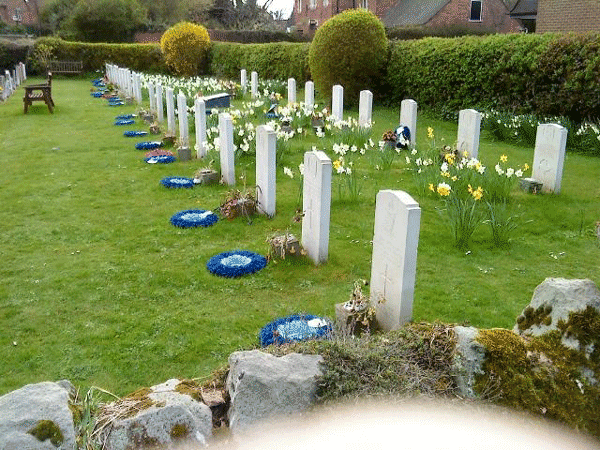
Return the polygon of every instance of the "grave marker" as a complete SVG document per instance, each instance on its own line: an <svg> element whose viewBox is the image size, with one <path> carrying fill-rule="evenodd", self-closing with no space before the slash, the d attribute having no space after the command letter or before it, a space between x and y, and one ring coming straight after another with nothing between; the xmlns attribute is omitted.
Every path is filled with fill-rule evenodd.
<svg viewBox="0 0 600 450"><path fill-rule="evenodd" d="M542 192L547 192L560 193L565 154L567 135L567 129L557 124L542 124L538 126L537 130L532 171L532 178L543 183Z"/></svg>
<svg viewBox="0 0 600 450"><path fill-rule="evenodd" d="M288 104L292 104L296 103L296 81L293 77L288 79L287 89L288 95L287 93L288 99Z"/></svg>
<svg viewBox="0 0 600 450"><path fill-rule="evenodd" d="M314 105L314 83L311 81L307 81L305 84L305 105L312 108Z"/></svg>
<svg viewBox="0 0 600 450"><path fill-rule="evenodd" d="M164 121L164 117L163 96L163 89L162 85L158 84L156 88L156 102L157 116L157 120L160 124Z"/></svg>
<svg viewBox="0 0 600 450"><path fill-rule="evenodd" d="M152 113L156 112L156 97L155 86L153 83L149 83L148 87L149 103L150 112Z"/></svg>
<svg viewBox="0 0 600 450"><path fill-rule="evenodd" d="M246 91L247 83L247 74L246 69L241 69L240 74L240 82L242 90L245 94Z"/></svg>
<svg viewBox="0 0 600 450"><path fill-rule="evenodd" d="M180 92L177 97L178 112L179 130L179 135L180 145L183 147L189 147L189 127L187 111L187 100L184 94Z"/></svg>
<svg viewBox="0 0 600 450"><path fill-rule="evenodd" d="M256 128L256 177L258 208L259 212L273 218L275 214L276 206L276 146L277 136L274 130L270 127L266 125L261 125Z"/></svg>
<svg viewBox="0 0 600 450"><path fill-rule="evenodd" d="M417 251L419 235L421 210L417 202L405 191L383 190L377 193L374 231L371 276L370 286L371 292L371 302L376 308L376 318L379 326L385 331L397 329L411 320L416 270Z"/></svg>
<svg viewBox="0 0 600 450"><path fill-rule="evenodd" d="M367 90L360 91L359 108L359 117L358 121L360 126L365 127L370 127L372 120L372 111L373 95L371 91Z"/></svg>
<svg viewBox="0 0 600 450"><path fill-rule="evenodd" d="M219 146L221 173L224 183L231 186L235 185L234 147L233 136L233 125L231 116L227 113L221 113L219 116Z"/></svg>
<svg viewBox="0 0 600 450"><path fill-rule="evenodd" d="M332 110L331 115L335 118L335 122L343 120L343 87L340 85L334 85L332 91Z"/></svg>
<svg viewBox="0 0 600 450"><path fill-rule="evenodd" d="M410 147L415 149L416 143L417 117L417 102L411 99L406 99L401 102L400 120L400 124L404 125L408 127L410 132Z"/></svg>
<svg viewBox="0 0 600 450"><path fill-rule="evenodd" d="M175 133L175 123L174 100L174 93L172 88L168 87L166 90L166 99L167 121L167 129L169 134L174 135Z"/></svg>
<svg viewBox="0 0 600 450"><path fill-rule="evenodd" d="M194 106L195 118L195 124L196 146L197 158L203 158L206 154L206 111L205 102L200 98L196 97Z"/></svg>
<svg viewBox="0 0 600 450"><path fill-rule="evenodd" d="M258 75L256 71L252 71L251 74L251 96L254 100L258 95Z"/></svg>
<svg viewBox="0 0 600 450"><path fill-rule="evenodd" d="M478 111L471 109L467 109L459 111L459 116L457 142L457 149L462 157L465 151L467 152L468 158L477 158L479 145L480 135L481 115Z"/></svg>
<svg viewBox="0 0 600 450"><path fill-rule="evenodd" d="M302 223L302 244L308 255L316 265L327 261L328 257L329 230L330 218L332 161L322 150L316 152L305 152L304 159L303 202L304 217Z"/></svg>

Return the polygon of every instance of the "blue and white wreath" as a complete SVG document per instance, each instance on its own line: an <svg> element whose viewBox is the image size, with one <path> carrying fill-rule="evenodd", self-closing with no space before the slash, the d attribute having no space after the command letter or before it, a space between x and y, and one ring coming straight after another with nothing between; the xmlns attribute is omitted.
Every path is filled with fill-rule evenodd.
<svg viewBox="0 0 600 450"><path fill-rule="evenodd" d="M100 98L104 95L105 91L95 91L97 92L92 92L91 95L92 96L96 98Z"/></svg>
<svg viewBox="0 0 600 450"><path fill-rule="evenodd" d="M395 133L397 137L396 140L396 148L407 148L410 144L411 135L409 127L401 124L396 128Z"/></svg>
<svg viewBox="0 0 600 450"><path fill-rule="evenodd" d="M105 85L104 81L102 78L99 78L92 80L92 84L97 87L104 87Z"/></svg>
<svg viewBox="0 0 600 450"><path fill-rule="evenodd" d="M207 268L212 274L229 278L234 278L249 274L254 273L266 267L267 261L265 257L254 252L243 250L233 250L235 251L224 252L216 255L209 259L207 263Z"/></svg>
<svg viewBox="0 0 600 450"><path fill-rule="evenodd" d="M122 106L126 104L121 100L119 99L109 99L108 104L110 106Z"/></svg>
<svg viewBox="0 0 600 450"><path fill-rule="evenodd" d="M151 150L159 148L163 146L163 143L159 141L154 141L150 142L139 142L135 144L135 148L138 150Z"/></svg>
<svg viewBox="0 0 600 450"><path fill-rule="evenodd" d="M170 188L190 188L194 187L195 183L194 183L193 179L188 178L184 177L180 177L174 176L176 177L168 177L164 178L159 182L164 186Z"/></svg>
<svg viewBox="0 0 600 450"><path fill-rule="evenodd" d="M148 132L144 131L138 131L130 130L124 132L124 136L129 137L135 137L144 136L148 134Z"/></svg>
<svg viewBox="0 0 600 450"><path fill-rule="evenodd" d="M181 228L204 227L208 227L213 225L218 221L218 217L211 211L207 210L191 209L193 210L183 210L173 215L170 220L173 225Z"/></svg>
<svg viewBox="0 0 600 450"><path fill-rule="evenodd" d="M314 315L306 314L295 314L283 318L279 318L268 324L259 332L259 338L261 346L265 347L274 344L279 345L306 340L324 338L329 338L332 334L332 325L328 320Z"/></svg>
<svg viewBox="0 0 600 450"><path fill-rule="evenodd" d="M134 119L136 116L133 114L122 114L115 117L116 120L121 120Z"/></svg>
<svg viewBox="0 0 600 450"><path fill-rule="evenodd" d="M120 126L125 125L130 125L135 123L136 122L132 119L120 119L115 121L114 125Z"/></svg>
<svg viewBox="0 0 600 450"><path fill-rule="evenodd" d="M159 163L162 164L171 163L177 160L176 159L175 157L170 155L155 155L157 156L153 156L145 158L144 159L145 162L151 164L155 164Z"/></svg>

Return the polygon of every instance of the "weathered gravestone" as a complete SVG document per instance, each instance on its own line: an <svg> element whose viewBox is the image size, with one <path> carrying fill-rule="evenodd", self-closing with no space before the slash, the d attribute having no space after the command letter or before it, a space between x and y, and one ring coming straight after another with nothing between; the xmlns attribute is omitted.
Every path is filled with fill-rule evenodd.
<svg viewBox="0 0 600 450"><path fill-rule="evenodd" d="M168 87L166 90L166 99L167 121L167 129L169 134L174 135L175 133L175 121L174 98L174 94L173 89Z"/></svg>
<svg viewBox="0 0 600 450"><path fill-rule="evenodd" d="M189 127L187 111L187 100L184 94L180 92L177 97L178 111L179 131L179 135L180 145L183 147L189 147Z"/></svg>
<svg viewBox="0 0 600 450"><path fill-rule="evenodd" d="M471 109L466 109L459 112L459 117L457 139L457 149L462 157L466 151L468 158L477 158L479 145L480 135L481 115L478 111Z"/></svg>
<svg viewBox="0 0 600 450"><path fill-rule="evenodd" d="M371 91L367 90L360 91L359 106L359 117L358 121L360 126L365 127L370 127L372 120L372 111L373 95Z"/></svg>
<svg viewBox="0 0 600 450"><path fill-rule="evenodd" d="M322 151L306 152L304 156L303 206L304 217L302 223L302 244L310 258L317 264L327 261L328 253L331 195L331 183L332 163L329 157Z"/></svg>
<svg viewBox="0 0 600 450"><path fill-rule="evenodd" d="M246 69L241 69L240 74L240 82L242 90L245 94L246 91L247 83L247 73Z"/></svg>
<svg viewBox="0 0 600 450"><path fill-rule="evenodd" d="M418 107L416 101L410 99L406 99L401 102L400 119L400 124L404 125L408 127L410 132L410 147L415 149L416 141L417 117L417 111Z"/></svg>
<svg viewBox="0 0 600 450"><path fill-rule="evenodd" d="M135 98L137 103L142 103L143 98L142 93L142 83L140 74L136 73L135 72L134 78L135 82L134 83L134 96Z"/></svg>
<svg viewBox="0 0 600 450"><path fill-rule="evenodd" d="M314 83L311 81L307 81L305 84L305 105L308 107L313 107L314 105Z"/></svg>
<svg viewBox="0 0 600 450"><path fill-rule="evenodd" d="M254 100L258 95L258 74L256 71L252 71L251 74L251 96Z"/></svg>
<svg viewBox="0 0 600 450"><path fill-rule="evenodd" d="M206 154L206 110L205 103L202 99L197 97L195 100L194 108L195 116L195 126L196 146L197 158L203 158Z"/></svg>
<svg viewBox="0 0 600 450"><path fill-rule="evenodd" d="M224 183L231 186L235 185L234 147L233 136L233 125L231 116L227 113L221 113L219 116L219 132L220 162L222 179Z"/></svg>
<svg viewBox="0 0 600 450"><path fill-rule="evenodd" d="M537 129L532 175L533 179L543 183L542 192L552 192L557 194L560 192L563 170L567 136L567 129L557 124L540 124Z"/></svg>
<svg viewBox="0 0 600 450"><path fill-rule="evenodd" d="M343 120L343 93L344 91L342 85L334 85L332 91L332 109L331 113L334 118L336 122Z"/></svg>
<svg viewBox="0 0 600 450"><path fill-rule="evenodd" d="M405 191L383 190L377 194L373 244L373 250L370 287L371 291L371 303L375 305L377 324L385 331L397 329L411 320L416 270L417 251L419 235L421 210L417 202Z"/></svg>
<svg viewBox="0 0 600 450"><path fill-rule="evenodd" d="M258 208L259 212L270 217L275 216L276 204L276 146L277 136L274 130L270 127L265 125L257 126L256 133L256 177Z"/></svg>
<svg viewBox="0 0 600 450"><path fill-rule="evenodd" d="M155 113L156 111L156 97L155 86L153 83L149 83L148 86L149 104L149 108L151 113Z"/></svg>
<svg viewBox="0 0 600 450"><path fill-rule="evenodd" d="M287 83L287 88L288 104L292 104L296 103L296 80L293 78L289 78Z"/></svg>
<svg viewBox="0 0 600 450"><path fill-rule="evenodd" d="M156 88L156 99L157 117L157 121L161 124L164 120L164 116L163 95L163 89L162 85L158 84Z"/></svg>

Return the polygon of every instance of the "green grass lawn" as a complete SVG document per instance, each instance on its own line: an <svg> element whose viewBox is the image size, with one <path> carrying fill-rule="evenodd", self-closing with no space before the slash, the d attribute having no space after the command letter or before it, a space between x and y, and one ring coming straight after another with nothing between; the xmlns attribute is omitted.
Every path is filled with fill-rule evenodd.
<svg viewBox="0 0 600 450"><path fill-rule="evenodd" d="M412 194L421 204L422 212L413 320L469 323L478 327L512 327L516 317L527 304L536 285L548 277L589 278L600 284L600 247L593 228L600 217L600 159L568 153L560 195L528 195L516 190L513 195L519 223L508 250L491 247L487 228L475 233L469 254L454 247L443 217L436 210L441 201L415 193L413 177L400 157L389 171L363 171L363 189L358 203L339 201L334 180L328 263L318 267L290 259L271 264L255 275L229 280L213 276L205 269L206 260L220 252L240 248L267 254L266 238L276 232L288 230L300 236L300 225L292 221L298 199L299 179L290 179L278 168L276 217L221 221L208 229L177 229L168 222L173 213L187 208L216 209L228 188L224 186L195 187L191 190L169 190L158 184L162 177L173 175L191 176L203 164L195 160L167 165L145 165L142 151L134 150L135 139L123 137L123 131L147 126L115 127L114 116L135 111L135 106L108 107L104 100L91 98L89 79L57 78L53 83L54 115L39 101L24 116L21 89L0 106L1 166L0 189L0 394L33 382L66 378L81 387L99 386L120 395L174 377L199 378L225 363L231 351L256 347L259 328L276 317L303 312L334 317L334 304L348 300L355 278L369 278L376 192L382 189L402 189ZM503 153L515 164L532 163L534 150L492 141L483 133L479 157L491 168ZM426 143L426 126L433 127L439 142L454 143L457 125L420 114L418 125L418 142ZM325 143L311 134L295 142L285 164L295 169L311 146ZM375 109L374 141L384 130L397 126L398 110ZM238 161L236 175L246 174L250 186L254 181L254 159L246 156Z"/></svg>

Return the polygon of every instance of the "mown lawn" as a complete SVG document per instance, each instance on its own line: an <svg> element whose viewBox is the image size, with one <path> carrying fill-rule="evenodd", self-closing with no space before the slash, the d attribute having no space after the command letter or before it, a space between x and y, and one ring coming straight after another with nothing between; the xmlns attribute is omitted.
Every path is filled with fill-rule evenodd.
<svg viewBox="0 0 600 450"><path fill-rule="evenodd" d="M421 203L422 214L413 320L469 323L478 327L510 327L530 298L535 287L547 277L588 278L600 284L600 245L593 229L600 216L600 159L568 153L560 195L527 195L515 189L513 196L519 223L509 248L493 248L486 227L479 228L468 253L454 248L438 199L415 192L413 173L406 170L403 154L388 171L364 170L359 203L338 200L335 174L328 263L318 267L291 259L269 264L262 272L238 279L222 279L209 274L205 267L207 259L220 252L240 248L267 254L266 238L276 232L289 230L300 237L300 225L291 221L298 203L299 179L286 177L279 166L277 176L277 215L272 219L222 221L207 229L175 229L168 220L176 211L193 208L216 209L228 188L224 186L196 187L191 190L168 190L158 183L163 177L173 175L191 176L203 164L195 160L167 165L145 165L142 152L134 149L135 139L123 137L124 129L146 129L145 124L126 128L113 126L115 115L136 111L134 106L113 108L90 96L90 80L58 78L52 83L56 109L51 116L44 104L36 103L25 116L22 110L22 88L0 107L0 168L0 394L28 383L66 378L82 387L99 386L120 395L174 377L199 378L225 363L231 351L256 347L259 328L276 317L302 312L334 317L334 304L348 300L355 278L369 279L375 196L380 189L404 189ZM480 151L481 160L491 169L503 153L514 166L533 161L533 149L491 141L483 132ZM426 127L433 127L438 142L454 143L457 124L419 115L418 142L427 145ZM330 152L332 141L319 140L312 133L294 142L284 164L297 171L303 153L315 145ZM397 126L398 110L375 108L374 141L379 139L383 131ZM245 173L249 187L254 183L254 158L245 156L237 162L237 177Z"/></svg>

